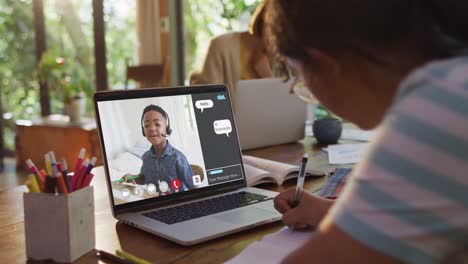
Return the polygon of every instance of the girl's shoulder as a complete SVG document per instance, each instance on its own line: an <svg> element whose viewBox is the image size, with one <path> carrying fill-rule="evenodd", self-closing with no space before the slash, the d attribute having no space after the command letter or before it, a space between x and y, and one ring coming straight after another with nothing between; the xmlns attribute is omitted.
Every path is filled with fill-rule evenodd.
<svg viewBox="0 0 468 264"><path fill-rule="evenodd" d="M397 92L396 102L409 95L415 95L423 93L427 93L441 91L445 91L451 93L468 96L468 55L454 58L435 61L430 62L417 69L408 75L400 85Z"/></svg>
<svg viewBox="0 0 468 264"><path fill-rule="evenodd" d="M431 62L421 67L421 71L430 76L436 79L460 84L464 85L468 85L468 56L462 56L449 59L439 60Z"/></svg>

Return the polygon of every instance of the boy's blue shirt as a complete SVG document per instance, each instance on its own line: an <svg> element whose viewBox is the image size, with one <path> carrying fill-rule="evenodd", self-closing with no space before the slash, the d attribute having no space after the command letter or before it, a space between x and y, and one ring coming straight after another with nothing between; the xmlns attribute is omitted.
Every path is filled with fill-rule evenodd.
<svg viewBox="0 0 468 264"><path fill-rule="evenodd" d="M193 175L190 164L184 154L175 148L167 140L167 143L164 151L160 157L156 156L153 146L143 154L142 158L143 164L140 173L143 177L145 184L155 184L159 192L158 180L167 182L171 193L175 192L171 185L172 181L177 178L181 182L181 186L180 190L182 191L195 188L192 178Z"/></svg>

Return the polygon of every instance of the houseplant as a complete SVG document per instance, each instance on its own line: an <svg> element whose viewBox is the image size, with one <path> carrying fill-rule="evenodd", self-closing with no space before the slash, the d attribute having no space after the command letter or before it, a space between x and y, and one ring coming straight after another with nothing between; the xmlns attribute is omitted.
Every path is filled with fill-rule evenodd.
<svg viewBox="0 0 468 264"><path fill-rule="evenodd" d="M83 116L86 108L85 95L91 94L92 86L88 76L83 70L78 63L74 63L70 56L66 56L54 49L50 49L44 52L39 63L39 78L41 82L46 83L51 95L52 109L53 112L59 112L70 116L70 122L79 122L82 115Z"/></svg>
<svg viewBox="0 0 468 264"><path fill-rule="evenodd" d="M340 139L342 131L342 120L320 104L315 97L307 87L301 82L296 82L292 89L292 90L300 99L309 104L308 108L309 107L314 109L312 110L308 109L308 121L307 119L306 124L312 123L312 129L314 136L317 140L318 143L325 144L335 144Z"/></svg>
<svg viewBox="0 0 468 264"><path fill-rule="evenodd" d="M336 144L339 139L340 139L342 131L342 120L321 105L318 105L315 111L315 115L316 119L313 124L313 132L315 137L319 143L324 144Z"/></svg>

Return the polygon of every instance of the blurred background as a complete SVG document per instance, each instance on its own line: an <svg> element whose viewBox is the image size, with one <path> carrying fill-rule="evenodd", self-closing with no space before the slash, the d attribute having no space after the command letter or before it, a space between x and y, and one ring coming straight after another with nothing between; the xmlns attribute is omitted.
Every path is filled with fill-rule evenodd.
<svg viewBox="0 0 468 264"><path fill-rule="evenodd" d="M0 142L1 166L24 167L15 163L15 158L22 162L35 151L30 146L52 134L56 138L63 134L74 133L73 129L86 129L87 122L93 122L92 95L95 90L134 89L141 85L132 74L138 75L142 65L150 65L153 73L158 71L158 85L163 86L188 84L188 76L193 70L201 67L210 41L215 36L231 31L246 31L252 14L260 0L67 0L0 0L0 86L0 106L2 113L0 120ZM80 106L78 119L71 123L75 106ZM41 149L43 153L49 150Z"/></svg>

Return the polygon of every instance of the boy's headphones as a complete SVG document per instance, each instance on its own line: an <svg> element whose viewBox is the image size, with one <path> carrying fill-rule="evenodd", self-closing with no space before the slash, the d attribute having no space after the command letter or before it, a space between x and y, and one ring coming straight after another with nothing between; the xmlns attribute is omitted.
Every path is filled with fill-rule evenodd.
<svg viewBox="0 0 468 264"><path fill-rule="evenodd" d="M168 114L159 106L151 104L144 108L141 119L142 134L146 137L144 126L144 114L150 111L154 111L158 112L163 115L163 116L167 121L166 131L165 135L162 136L166 137L169 136L172 132L172 130L170 126L170 122Z"/></svg>

